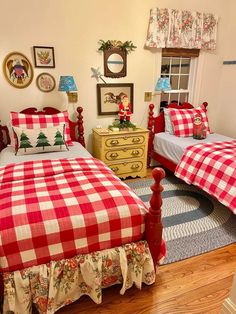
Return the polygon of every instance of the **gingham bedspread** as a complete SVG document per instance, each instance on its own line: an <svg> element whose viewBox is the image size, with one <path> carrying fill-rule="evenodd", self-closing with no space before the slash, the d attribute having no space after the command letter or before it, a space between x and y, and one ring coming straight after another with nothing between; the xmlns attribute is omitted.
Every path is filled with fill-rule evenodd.
<svg viewBox="0 0 236 314"><path fill-rule="evenodd" d="M91 158L77 158L73 159L30 161L0 167L0 271L11 271L18 270L35 265L43 264L53 260L57 260L71 257L77 254L84 253L110 248L141 239L144 231L144 216L147 210L143 202L134 194L130 188L116 177L111 170L98 160Z"/></svg>
<svg viewBox="0 0 236 314"><path fill-rule="evenodd" d="M185 151L176 169L175 174L177 177L185 181L186 183L195 185L218 199L223 204L236 214L236 140L225 142L206 143L189 146Z"/></svg>

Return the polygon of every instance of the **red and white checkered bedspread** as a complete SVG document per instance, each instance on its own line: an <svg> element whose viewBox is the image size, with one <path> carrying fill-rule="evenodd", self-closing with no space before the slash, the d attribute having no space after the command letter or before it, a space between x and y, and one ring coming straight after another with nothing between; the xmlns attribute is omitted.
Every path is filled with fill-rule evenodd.
<svg viewBox="0 0 236 314"><path fill-rule="evenodd" d="M100 161L92 158L33 161L8 165L0 168L0 271L12 271L35 265L46 263L52 260L57 260L70 257L80 253L85 253L114 247L122 244L140 240L144 231L144 216L147 209L141 200Z"/></svg>
<svg viewBox="0 0 236 314"><path fill-rule="evenodd" d="M191 146L186 149L176 169L175 174L177 177L185 181L186 183L195 185L218 199L223 204L231 209L236 214L236 140L232 141L226 142L204 143Z"/></svg>

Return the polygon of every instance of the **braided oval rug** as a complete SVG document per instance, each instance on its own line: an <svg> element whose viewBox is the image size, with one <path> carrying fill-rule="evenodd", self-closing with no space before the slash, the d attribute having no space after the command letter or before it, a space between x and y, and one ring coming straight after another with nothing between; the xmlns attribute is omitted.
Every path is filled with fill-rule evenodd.
<svg viewBox="0 0 236 314"><path fill-rule="evenodd" d="M230 210L206 193L192 186L187 185L182 181L171 175L162 180L162 184L165 190L162 193L163 203L162 208L163 236L166 242L167 250L167 255L164 264L175 262L213 250L230 244L236 242L236 216ZM150 186L154 183L153 179L142 179L133 181L125 181L143 201L149 206L149 201L151 194Z"/></svg>

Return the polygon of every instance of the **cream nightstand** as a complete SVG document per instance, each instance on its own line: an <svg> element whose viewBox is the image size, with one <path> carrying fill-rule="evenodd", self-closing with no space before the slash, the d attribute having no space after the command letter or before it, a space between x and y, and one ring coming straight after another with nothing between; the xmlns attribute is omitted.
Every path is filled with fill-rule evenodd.
<svg viewBox="0 0 236 314"><path fill-rule="evenodd" d="M114 131L104 132L104 130L95 128L93 131L93 156L101 160L109 166L114 172L117 176L121 178L125 178L129 176L134 177L138 176L141 177L146 177L147 160L147 156L148 138L149 130L142 128L138 128L134 131L126 131L112 132Z"/></svg>

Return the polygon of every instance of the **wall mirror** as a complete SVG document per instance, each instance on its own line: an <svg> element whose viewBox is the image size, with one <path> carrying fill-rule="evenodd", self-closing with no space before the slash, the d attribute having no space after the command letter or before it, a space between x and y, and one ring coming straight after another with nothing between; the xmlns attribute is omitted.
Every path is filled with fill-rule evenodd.
<svg viewBox="0 0 236 314"><path fill-rule="evenodd" d="M127 72L127 52L122 50L118 48L110 48L112 49L104 50L104 76L107 77L117 78L121 77L125 77Z"/></svg>

